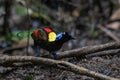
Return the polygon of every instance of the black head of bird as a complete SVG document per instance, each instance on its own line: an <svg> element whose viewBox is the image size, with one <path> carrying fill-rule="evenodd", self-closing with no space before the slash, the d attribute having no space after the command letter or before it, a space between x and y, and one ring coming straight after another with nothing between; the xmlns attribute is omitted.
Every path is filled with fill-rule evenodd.
<svg viewBox="0 0 120 80"><path fill-rule="evenodd" d="M56 40L57 41L58 40L62 40L60 41L66 42L72 39L75 39L73 37L66 32L61 32L61 33L57 35ZM61 36L61 38L58 37ZM58 38L60 39L57 39Z"/></svg>
<svg viewBox="0 0 120 80"><path fill-rule="evenodd" d="M45 28L44 30L44 28L40 30L35 30L31 35L34 41L34 44L36 56L40 56L40 54L39 49L42 48L48 51L53 55L55 59L58 59L58 55L57 57L56 52L57 51L61 48L64 43L72 39L75 39L73 37L66 32L62 32L56 35L56 34L52 29L47 27L48 28ZM45 29L47 29L48 32L45 32Z"/></svg>

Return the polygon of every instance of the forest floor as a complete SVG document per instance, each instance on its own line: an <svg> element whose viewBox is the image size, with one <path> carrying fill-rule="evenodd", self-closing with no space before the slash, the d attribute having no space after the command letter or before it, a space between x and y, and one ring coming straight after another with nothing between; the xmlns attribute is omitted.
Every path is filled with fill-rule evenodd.
<svg viewBox="0 0 120 80"><path fill-rule="evenodd" d="M32 67L34 66L18 67L12 67L14 68L9 67L5 68L6 67L0 67L0 80L99 80L97 79L93 79L95 78L88 77L84 75L76 74L72 72L62 70L50 67L45 66L41 64L41 66L36 66ZM109 76L114 77L120 79L120 55L116 55L112 56L106 55L108 56L96 57L92 57L81 59L77 58L73 57L75 58L70 58L62 59L60 60L68 61L76 65L81 66L96 72ZM63 48L67 47L67 45L64 45ZM17 53L20 51L16 51L13 53ZM25 50L22 50L21 53L23 52L23 54ZM95 41L91 40L93 41L91 42L97 42ZM90 40L89 41L90 43ZM90 44L91 46L91 43Z"/></svg>
<svg viewBox="0 0 120 80"><path fill-rule="evenodd" d="M71 49L79 48L87 46L91 46L95 45L104 44L113 41L115 41L112 36L107 34L110 32L113 32L111 33L118 37L119 40L120 34L120 25L115 29L109 29L108 27L104 26L103 27L107 29L108 29L109 32L106 33L104 30L98 29L98 27L99 23L96 27L96 23L97 21L101 22L102 21L104 24L104 16L103 19L99 20L99 18L102 18L97 16L101 15L98 9L98 13L96 13L96 10L98 7L94 9L94 11L93 8L88 10L89 6L85 10L87 12L84 12L84 9L83 10L83 14L85 14L85 16L86 17L81 18L82 11L76 11L76 8L74 12L73 10L74 15L72 17L63 11L62 13L61 9L61 7L58 13L58 10L55 14L55 11L51 10L50 9L50 14L55 18L54 22L57 23L62 24L60 25L54 25L53 29L54 28L60 32L59 30L63 31L67 31L75 37L75 40L71 41L70 41L67 43L65 43L60 51L73 50ZM37 65L32 66L20 67L1 67L0 65L0 80L97 80L99 79L92 78L84 75L76 74L72 72L62 70L50 67L45 66L41 64L40 66L35 66ZM108 55L100 57L96 56L97 57L90 57L81 59L76 57L70 58L61 59L61 60L68 61L78 66L81 66L91 70L102 74L120 79L120 51L119 54L114 55L112 56ZM11 56L13 55L22 56L26 54L26 49L24 48L25 49L16 50L11 54L1 54L2 50L1 48L0 50L0 56L7 55ZM19 42L18 41L19 45L24 45L28 43L23 41ZM32 48L30 46L30 54L34 56L34 53ZM24 26L27 21L27 19L22 26L21 27L21 28L25 28ZM49 25L51 22L53 26L53 21L49 21L48 19ZM42 53L46 53L47 52L42 50ZM82 1L80 0L72 0L75 1ZM56 2L52 4L56 5L57 6ZM95 13L99 15L97 15L95 17ZM86 16L86 15L90 14L90 16ZM108 15L108 12L106 12L107 14L105 15ZM102 10L105 11L109 11L107 10ZM57 1L61 1L63 0L59 0ZM91 14L92 9L93 11L92 13ZM79 16L79 12L81 12L80 14ZM15 25L15 29L16 31L16 27ZM42 25L38 26L41 27ZM101 23L99 24L103 25ZM0 45L2 43L1 41ZM107 0L110 1L112 0ZM102 8L105 9L107 8ZM91 6L93 7L93 5ZM67 8L66 6L65 8ZM91 16L92 14L92 18ZM39 20L38 22L40 22ZM113 26L112 28L114 28ZM50 55L49 53L48 55ZM54 0L51 0L52 1ZM76 17L73 17L74 16ZM97 17L97 20L96 18ZM107 21L106 22L107 24Z"/></svg>
<svg viewBox="0 0 120 80"><path fill-rule="evenodd" d="M91 78L84 75L77 74L67 71L65 71L57 69L51 67L43 66L41 63L41 66L36 66L32 67L28 66L24 67L12 68L7 68L7 72L6 70L5 72L6 68L1 67L5 73L0 76L1 77L0 80L96 80L98 79ZM77 64L75 65L81 66L96 72L101 73L108 76L114 77L120 79L120 56L106 56L102 57L93 57L89 59L86 59L78 60L74 58L75 59L69 59L72 60L72 63Z"/></svg>

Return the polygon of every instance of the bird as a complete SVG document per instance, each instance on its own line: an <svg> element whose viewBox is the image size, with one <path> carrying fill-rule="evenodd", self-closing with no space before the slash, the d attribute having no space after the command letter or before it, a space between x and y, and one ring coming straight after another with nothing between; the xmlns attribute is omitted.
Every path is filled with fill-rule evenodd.
<svg viewBox="0 0 120 80"><path fill-rule="evenodd" d="M40 48L47 50L47 51L53 55L54 59L59 59L58 55L55 53L59 50L60 50L63 44L68 41L74 39L71 35L68 34L68 32L61 32L58 34L56 34L56 33L53 29L49 27L44 27L46 28L38 29L34 30L32 34L31 35L32 38L34 42L34 48L35 54L38 58L39 57L41 53L40 52Z"/></svg>

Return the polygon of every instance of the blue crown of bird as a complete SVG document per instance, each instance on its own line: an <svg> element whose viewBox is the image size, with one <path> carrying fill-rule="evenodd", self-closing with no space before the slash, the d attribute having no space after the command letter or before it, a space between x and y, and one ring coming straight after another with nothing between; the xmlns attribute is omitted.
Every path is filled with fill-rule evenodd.
<svg viewBox="0 0 120 80"><path fill-rule="evenodd" d="M59 57L56 53L62 46L64 43L72 39L75 39L73 37L66 32L62 32L58 34L56 34L56 33L53 29L49 27L44 27L46 28L38 29L34 30L32 34L31 35L34 41L34 46L35 56L39 57L40 55L40 48L44 49L48 51L53 55L54 59L59 59Z"/></svg>

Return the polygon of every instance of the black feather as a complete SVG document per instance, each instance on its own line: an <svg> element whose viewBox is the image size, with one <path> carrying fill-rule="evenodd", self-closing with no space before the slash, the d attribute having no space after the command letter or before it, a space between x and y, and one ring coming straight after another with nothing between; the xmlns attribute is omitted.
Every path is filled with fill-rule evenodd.
<svg viewBox="0 0 120 80"><path fill-rule="evenodd" d="M38 46L41 48L46 50L50 52L54 57L56 60L58 58L55 52L59 50L65 42L69 41L70 40L74 38L71 36L66 32L63 32L57 35L58 37L57 36L56 40L52 42L47 41L49 40L44 40L39 37L39 36L35 38L33 32L31 35L34 41L34 44L35 48L39 49L38 48ZM37 49L36 51L35 49L36 55L39 55L40 53L39 54ZM58 38L60 35L62 37ZM39 34L41 34L40 32Z"/></svg>

